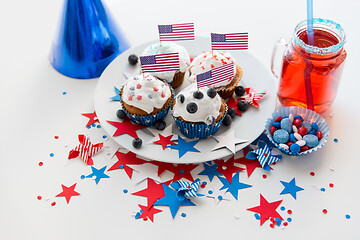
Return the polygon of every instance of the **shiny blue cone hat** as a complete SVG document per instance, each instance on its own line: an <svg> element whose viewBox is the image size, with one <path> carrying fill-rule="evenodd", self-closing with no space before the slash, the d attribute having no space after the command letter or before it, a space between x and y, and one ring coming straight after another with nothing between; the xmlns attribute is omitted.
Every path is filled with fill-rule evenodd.
<svg viewBox="0 0 360 240"><path fill-rule="evenodd" d="M50 61L53 66L58 72L69 77L81 79L99 78L103 71L114 58L129 48L129 44L111 18L110 12L105 7L100 0L65 0L64 8L61 17L57 36L55 36L50 54Z"/></svg>

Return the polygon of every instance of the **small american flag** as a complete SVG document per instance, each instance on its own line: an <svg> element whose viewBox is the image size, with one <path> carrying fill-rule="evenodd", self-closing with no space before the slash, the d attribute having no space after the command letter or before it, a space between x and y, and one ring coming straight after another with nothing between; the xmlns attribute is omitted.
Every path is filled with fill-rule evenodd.
<svg viewBox="0 0 360 240"><path fill-rule="evenodd" d="M229 80L229 79L234 77L234 63L230 63L210 70L210 71L196 75L196 79L198 88L206 86L209 86L220 82Z"/></svg>
<svg viewBox="0 0 360 240"><path fill-rule="evenodd" d="M194 34L194 23L185 23L181 24L163 25L158 25L160 41L176 41L189 40L193 40L195 39Z"/></svg>
<svg viewBox="0 0 360 240"><path fill-rule="evenodd" d="M221 34L211 33L211 44L212 50L247 50L248 48L248 33L235 33Z"/></svg>
<svg viewBox="0 0 360 240"><path fill-rule="evenodd" d="M168 53L166 54L161 54L145 56L140 56L141 67L143 73L159 72L166 71L175 71L180 70L179 58L179 54L177 53Z"/></svg>

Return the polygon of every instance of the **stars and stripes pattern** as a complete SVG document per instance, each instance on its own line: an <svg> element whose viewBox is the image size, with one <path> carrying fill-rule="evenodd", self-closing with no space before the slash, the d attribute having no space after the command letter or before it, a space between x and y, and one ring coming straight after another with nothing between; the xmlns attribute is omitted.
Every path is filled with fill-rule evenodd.
<svg viewBox="0 0 360 240"><path fill-rule="evenodd" d="M70 159L75 158L79 156L87 165L93 165L93 161L91 157L103 148L103 143L99 143L94 145L85 135L79 135L78 137L80 144L70 151L69 154L68 158Z"/></svg>
<svg viewBox="0 0 360 240"><path fill-rule="evenodd" d="M235 76L234 63L229 63L231 64L227 64L220 67L214 68L209 71L196 75L196 80L198 88L206 86L210 86L220 82L227 81Z"/></svg>
<svg viewBox="0 0 360 240"><path fill-rule="evenodd" d="M144 56L140 56L141 68L143 73L159 72L168 71L175 71L180 70L179 55L178 53L168 53L164 54L161 54Z"/></svg>
<svg viewBox="0 0 360 240"><path fill-rule="evenodd" d="M259 104L256 102L259 100L265 95L266 95L267 91L259 92L258 92L252 88L247 88L245 89L246 95L238 99L240 100L244 100L250 104L254 106L259 108Z"/></svg>
<svg viewBox="0 0 360 240"><path fill-rule="evenodd" d="M191 183L183 181L177 181L178 185L179 183L180 188L178 189L178 193L183 194L183 196L187 198L191 197L195 197L199 196L197 192L198 189L200 185L200 179L196 179L195 181Z"/></svg>
<svg viewBox="0 0 360 240"><path fill-rule="evenodd" d="M248 33L231 33L223 34L211 33L211 44L212 50L247 50L248 48Z"/></svg>
<svg viewBox="0 0 360 240"><path fill-rule="evenodd" d="M280 160L281 158L271 155L271 151L269 147L265 144L266 145L262 148L260 148L252 152L259 156L257 157L260 164L264 169L266 165L270 165Z"/></svg>
<svg viewBox="0 0 360 240"><path fill-rule="evenodd" d="M178 41L189 40L193 40L195 39L194 32L194 23L183 23L181 24L162 25L158 25L159 35L160 41Z"/></svg>

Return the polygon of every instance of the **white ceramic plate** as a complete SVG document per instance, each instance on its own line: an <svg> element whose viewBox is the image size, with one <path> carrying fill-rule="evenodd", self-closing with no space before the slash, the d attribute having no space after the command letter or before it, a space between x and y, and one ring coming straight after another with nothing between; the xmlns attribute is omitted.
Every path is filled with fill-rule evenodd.
<svg viewBox="0 0 360 240"><path fill-rule="evenodd" d="M230 128L235 128L235 137L248 140L248 142L236 145L236 151L240 150L248 145L260 135L264 130L265 123L267 119L275 109L276 103L276 93L275 84L272 77L269 72L256 58L246 51L232 51L231 54L237 59L238 63L243 69L243 76L240 85L247 87L252 87L258 91L268 90L268 92L263 99L259 102L260 108L258 109L252 106L244 113L242 117L237 116L233 121L230 127L221 126L216 135L222 134ZM109 137L113 135L115 131L115 127L106 122L107 120L114 121L120 121L116 116L116 111L121 107L119 101L113 101L109 98L115 96L114 86L120 89L126 80L123 72L134 74L139 72L139 63L135 67L128 64L128 55L133 54L140 55L145 48L156 41L152 41L132 48L126 51L116 58L104 71L98 82L95 92L94 106L99 120ZM199 141L194 147L200 151L200 153L188 152L179 159L178 150L165 148L167 149L163 150L160 144L145 144L152 136L148 131L138 130L137 134L143 141L143 146L139 149L135 149L132 145L133 138L126 134L114 137L113 138L118 144L144 158L166 162L175 163L195 163L208 161L223 158L232 154L227 148L211 151L218 142L211 137ZM210 39L203 37L197 37L196 41L186 41L179 43L187 49L191 57L195 57L202 52L210 50ZM175 133L179 133L170 113L169 113L165 120L169 124L173 123L174 127ZM176 90L176 93L186 86L185 83Z"/></svg>

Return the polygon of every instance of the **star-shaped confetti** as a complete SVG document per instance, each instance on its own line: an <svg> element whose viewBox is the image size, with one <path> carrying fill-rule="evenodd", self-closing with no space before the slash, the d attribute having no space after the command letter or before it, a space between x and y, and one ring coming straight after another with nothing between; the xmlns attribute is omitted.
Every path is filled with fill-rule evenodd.
<svg viewBox="0 0 360 240"><path fill-rule="evenodd" d="M178 135L173 133L172 130L172 124L169 124L164 130L160 131L156 129L148 127L147 129L154 137L151 138L147 143L147 144L156 142L156 141L160 140L160 134L164 137L169 137L171 135L173 136L169 139L172 141L176 141L178 139Z"/></svg>
<svg viewBox="0 0 360 240"><path fill-rule="evenodd" d="M171 138L174 136L172 135L165 137L163 135L159 134L159 137L160 139L156 141L153 142L157 144L161 144L161 145L163 149L164 151L166 147L168 145L175 145L177 144L173 142L172 143Z"/></svg>
<svg viewBox="0 0 360 240"><path fill-rule="evenodd" d="M141 182L146 179L150 178L158 182L161 182L161 180L158 175L157 173L158 167L150 163L145 163L141 165L129 165L129 167L130 167L138 173L135 175L135 179L133 179L136 184Z"/></svg>
<svg viewBox="0 0 360 240"><path fill-rule="evenodd" d="M95 179L94 179L97 185L101 179L104 178L109 178L109 176L104 173L106 169L107 166L104 166L104 167L100 169L96 169L95 167L91 166L92 170L92 173L89 175L85 177L88 178L94 178L95 176Z"/></svg>
<svg viewBox="0 0 360 240"><path fill-rule="evenodd" d="M218 176L217 177L221 176L221 172L220 174L217 170L218 163L212 164L214 165L208 165L210 164L203 163L204 169L203 171L198 174L199 175L204 175L208 176L208 177L211 183L212 179L213 181L214 176Z"/></svg>
<svg viewBox="0 0 360 240"><path fill-rule="evenodd" d="M147 197L147 205L150 207L159 199L163 198L165 195L162 183L158 184L153 180L149 178L147 180L147 188L137 192L131 194L133 194L134 195Z"/></svg>
<svg viewBox="0 0 360 240"><path fill-rule="evenodd" d="M269 165L279 161L283 157L280 155L272 155L270 149L265 142L259 142L259 147L261 148L252 151L247 154L246 157L246 158L251 159L257 159L264 170L269 171L271 170Z"/></svg>
<svg viewBox="0 0 360 240"><path fill-rule="evenodd" d="M244 157L238 158L234 160L237 164L238 163L245 165L246 167L248 177L250 177L250 176L256 168L263 168L257 160L251 160L246 158L246 156L251 150L247 147L243 149L243 151Z"/></svg>
<svg viewBox="0 0 360 240"><path fill-rule="evenodd" d="M229 109L232 108L234 108L236 111L237 115L242 116L242 115L237 106L237 101L234 100L233 96L231 96L227 101L226 103Z"/></svg>
<svg viewBox="0 0 360 240"><path fill-rule="evenodd" d="M191 202L192 201L187 198L183 198L185 199L180 200L177 195L177 191L172 189L164 184L163 183L163 188L165 193L165 197L164 197L161 199L160 199L153 204L156 206L169 206L171 213L172 217L175 218L175 216L180 206L195 206L195 204Z"/></svg>
<svg viewBox="0 0 360 240"><path fill-rule="evenodd" d="M216 170L220 173L231 183L232 178L233 176L236 172L245 170L245 169L238 167L234 165L234 156L230 156L232 157L226 161L219 160L217 163L218 165Z"/></svg>
<svg viewBox="0 0 360 240"><path fill-rule="evenodd" d="M242 97L239 98L238 101L240 100L244 100L249 103L249 104L254 106L258 108L259 108L259 104L256 102L259 101L267 92L268 91L258 92L252 88L246 88L245 91L246 91L246 95Z"/></svg>
<svg viewBox="0 0 360 240"><path fill-rule="evenodd" d="M87 124L86 123L86 127L87 127L97 122L99 122L98 118L97 117L95 110L93 113L84 113L80 115L82 115L88 118L89 118L89 120Z"/></svg>
<svg viewBox="0 0 360 240"><path fill-rule="evenodd" d="M151 207L147 206L144 206L139 204L140 209L141 207L142 212L139 218L143 218L144 220L149 219L153 222L154 220L154 214L161 212L163 211L159 209L154 208L156 207L150 206Z"/></svg>
<svg viewBox="0 0 360 240"><path fill-rule="evenodd" d="M198 140L196 140L187 142L180 136L178 136L178 144L176 145L169 145L166 147L173 149L175 149L179 151L179 158L180 158L185 154L188 152L201 152L197 149L193 147L200 141Z"/></svg>
<svg viewBox="0 0 360 240"><path fill-rule="evenodd" d="M71 185L73 186L67 187L62 184L61 183L62 189L63 191L54 197L65 197L67 203L69 203L70 200L72 196L77 196L81 194L79 193L74 190L76 186L76 182L75 184Z"/></svg>
<svg viewBox="0 0 360 240"><path fill-rule="evenodd" d="M230 200L226 195L226 193L227 189L220 190L220 187L218 186L213 186L212 185L211 190L208 191L208 195L205 195L210 198L214 198L215 204L218 204L220 201L225 200Z"/></svg>
<svg viewBox="0 0 360 240"><path fill-rule="evenodd" d="M68 158L71 159L75 158L79 156L80 156L83 161L87 164L89 165L93 165L93 161L91 157L103 148L103 143L92 144L92 143L89 139L89 138L84 135L80 134L79 136L78 134L79 145L70 151L69 154Z"/></svg>
<svg viewBox="0 0 360 240"><path fill-rule="evenodd" d="M238 191L242 189L252 187L252 185L250 185L239 182L239 175L240 171L238 171L233 177L231 181L231 183L225 178L219 178L223 185L223 187L219 190L227 189L227 192L230 192L237 201L238 199Z"/></svg>
<svg viewBox="0 0 360 240"><path fill-rule="evenodd" d="M131 122L129 118L125 118L122 122L106 121L110 124L117 128L114 134L113 133L113 137L118 136L123 134L127 134L133 137L134 138L138 138L138 136L136 132L138 130L146 127L146 126L134 124Z"/></svg>
<svg viewBox="0 0 360 240"><path fill-rule="evenodd" d="M110 98L112 101L121 101L120 92L120 90L116 87L114 85L114 88L116 95Z"/></svg>
<svg viewBox="0 0 360 240"><path fill-rule="evenodd" d="M267 220L272 217L274 218L278 218L282 220L284 220L283 219L276 210L279 205L281 204L282 200L270 203L260 194L260 204L259 206L247 209L248 210L260 214L260 225L261 225Z"/></svg>
<svg viewBox="0 0 360 240"><path fill-rule="evenodd" d="M262 141L266 143L270 149L271 151L274 148L276 148L274 144L270 141L266 134L263 132L258 138L251 143L251 145L258 145L260 141L261 142Z"/></svg>
<svg viewBox="0 0 360 240"><path fill-rule="evenodd" d="M235 130L233 129L230 130L221 135L213 135L212 137L218 141L218 143L212 150L212 151L225 147L230 150L234 155L235 153L235 145L238 144L247 142L249 140L243 140L235 137Z"/></svg>
<svg viewBox="0 0 360 240"><path fill-rule="evenodd" d="M146 161L137 157L136 158L136 154L130 151L129 152L125 154L121 152L116 152L115 155L116 156L118 160L112 167L107 170L110 171L118 169L124 169L131 180L132 177L133 169L128 166L129 165L140 165L146 163Z"/></svg>
<svg viewBox="0 0 360 240"><path fill-rule="evenodd" d="M283 184L284 188L280 194L281 195L289 193L292 195L295 200L296 200L296 193L299 191L305 190L304 189L296 185L295 180L295 176L290 182L280 181Z"/></svg>

